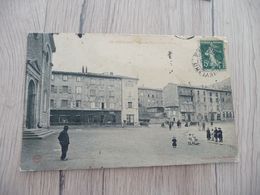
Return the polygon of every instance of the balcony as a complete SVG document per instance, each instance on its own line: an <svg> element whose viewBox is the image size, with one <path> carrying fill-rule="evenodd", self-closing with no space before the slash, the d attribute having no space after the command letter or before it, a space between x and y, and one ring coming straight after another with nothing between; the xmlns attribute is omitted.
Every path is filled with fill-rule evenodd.
<svg viewBox="0 0 260 195"><path fill-rule="evenodd" d="M189 90L179 90L179 95L182 96L193 96L193 92Z"/></svg>
<svg viewBox="0 0 260 195"><path fill-rule="evenodd" d="M180 112L195 112L195 106L192 104L184 104L180 105Z"/></svg>

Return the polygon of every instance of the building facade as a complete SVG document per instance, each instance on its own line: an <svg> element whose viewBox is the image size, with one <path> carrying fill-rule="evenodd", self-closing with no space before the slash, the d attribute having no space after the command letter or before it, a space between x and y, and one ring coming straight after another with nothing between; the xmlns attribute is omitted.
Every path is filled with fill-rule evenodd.
<svg viewBox="0 0 260 195"><path fill-rule="evenodd" d="M116 124L121 124L136 125L138 121L138 108L137 85L138 79L134 78L113 75L113 73L100 74L94 73L81 73L57 71L53 71L51 81L51 98L50 102L51 106L51 115L50 120L52 125L67 124L97 125Z"/></svg>
<svg viewBox="0 0 260 195"><path fill-rule="evenodd" d="M224 89L217 85L219 87L208 86L210 87L198 87L179 85L169 83L163 90L163 100L167 117L174 121L178 120L187 121L197 122L204 121L218 121L233 120L234 116L231 89L226 88Z"/></svg>
<svg viewBox="0 0 260 195"><path fill-rule="evenodd" d="M56 50L52 34L46 34L30 33L27 38L27 54L26 69L25 92L25 96L24 103L25 107L24 120L24 128L31 129L37 128L37 124L45 128L49 127L50 107L49 103L50 91L50 83L52 64L52 53Z"/></svg>
<svg viewBox="0 0 260 195"><path fill-rule="evenodd" d="M164 117L163 114L164 110L163 106L162 89L155 89L143 87L139 87L138 90L138 101L139 113L139 117L140 121L145 120L149 120L156 121L155 119L163 118Z"/></svg>

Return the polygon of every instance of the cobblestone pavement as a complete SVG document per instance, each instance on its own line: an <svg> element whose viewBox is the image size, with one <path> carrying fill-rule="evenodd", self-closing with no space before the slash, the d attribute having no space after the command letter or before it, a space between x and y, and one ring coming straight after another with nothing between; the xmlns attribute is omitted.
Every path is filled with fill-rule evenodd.
<svg viewBox="0 0 260 195"><path fill-rule="evenodd" d="M61 150L57 138L59 132L41 140L23 140L21 167L24 170L51 170L78 169L108 167L125 167L148 166L205 163L231 161L235 159L237 152L233 123L227 123L216 124L212 127L222 127L224 138L223 144L206 141L206 131L199 131L197 126L185 127L177 129L175 126L170 132L168 128L163 128L158 125L152 125L148 127L130 128L74 128L69 130L70 142L68 154L68 161L59 161ZM187 145L187 135L192 132L199 139L200 145ZM177 139L177 148L172 148L171 141L173 134Z"/></svg>

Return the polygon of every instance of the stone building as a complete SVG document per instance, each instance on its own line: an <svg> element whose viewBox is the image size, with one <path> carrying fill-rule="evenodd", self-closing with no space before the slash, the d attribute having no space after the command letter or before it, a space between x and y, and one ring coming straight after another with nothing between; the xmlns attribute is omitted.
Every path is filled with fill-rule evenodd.
<svg viewBox="0 0 260 195"><path fill-rule="evenodd" d="M94 73L53 71L51 81L51 116L50 120L52 125L68 124L83 125L97 125L120 124L136 125L138 121L138 108L137 85L138 79L129 77L113 75L113 73L102 73L104 74Z"/></svg>
<svg viewBox="0 0 260 195"><path fill-rule="evenodd" d="M164 113L162 94L162 89L156 89L143 87L139 87L138 90L138 98L139 116L140 120L150 119L163 118L163 111Z"/></svg>
<svg viewBox="0 0 260 195"><path fill-rule="evenodd" d="M222 85L213 85L216 87L210 86L198 87L173 84L174 83L169 83L163 90L163 100L167 117L174 121L178 120L187 121L197 122L202 121L218 121L233 120L234 116L233 111L233 104L232 100L231 89L226 88L224 89L220 87Z"/></svg>
<svg viewBox="0 0 260 195"><path fill-rule="evenodd" d="M49 127L50 110L49 106L50 88L50 83L52 64L52 53L56 50L52 34L46 34L30 33L27 38L27 48L26 69L25 92L25 96L24 103L25 107L24 120L24 128L31 129L37 128L37 123L44 128Z"/></svg>

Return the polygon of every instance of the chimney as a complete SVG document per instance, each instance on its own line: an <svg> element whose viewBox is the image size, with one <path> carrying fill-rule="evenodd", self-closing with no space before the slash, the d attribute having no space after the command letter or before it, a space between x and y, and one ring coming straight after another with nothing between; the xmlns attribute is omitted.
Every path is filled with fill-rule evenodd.
<svg viewBox="0 0 260 195"><path fill-rule="evenodd" d="M82 73L84 73L84 66L82 66Z"/></svg>
<svg viewBox="0 0 260 195"><path fill-rule="evenodd" d="M87 73L88 72L87 67L86 65L85 69L85 73ZM84 69L84 68L83 67L83 69Z"/></svg>

